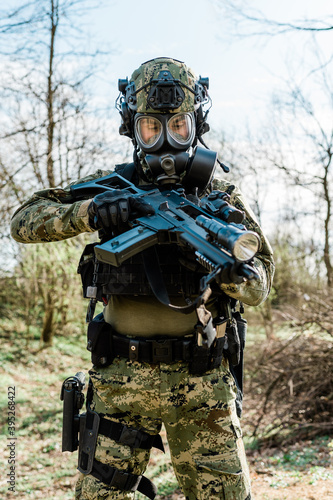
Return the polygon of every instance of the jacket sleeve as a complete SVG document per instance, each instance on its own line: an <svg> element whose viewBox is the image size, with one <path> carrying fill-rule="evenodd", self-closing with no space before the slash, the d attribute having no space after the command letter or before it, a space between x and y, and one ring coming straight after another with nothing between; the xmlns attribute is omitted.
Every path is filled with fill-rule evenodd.
<svg viewBox="0 0 333 500"><path fill-rule="evenodd" d="M91 200L75 201L71 198L70 187L71 185L92 180L107 175L112 172L99 170L94 174L79 180L64 188L45 189L37 192L14 213L11 222L11 235L17 241L23 243L36 243L57 241L62 240L76 236L81 233L96 231L89 224L89 220L87 210Z"/></svg>
<svg viewBox="0 0 333 500"><path fill-rule="evenodd" d="M255 215L238 188L225 181L215 180L213 185L214 189L218 189L222 191L227 191L231 195L230 203L238 209L245 212L245 219L244 224L248 230L254 231L259 235L260 243L258 252L254 258L254 265L259 275L259 280L250 280L238 285L233 283L220 285L221 289L229 296L251 306L256 306L265 301L269 294L273 280L275 268L272 249L269 243L256 219Z"/></svg>

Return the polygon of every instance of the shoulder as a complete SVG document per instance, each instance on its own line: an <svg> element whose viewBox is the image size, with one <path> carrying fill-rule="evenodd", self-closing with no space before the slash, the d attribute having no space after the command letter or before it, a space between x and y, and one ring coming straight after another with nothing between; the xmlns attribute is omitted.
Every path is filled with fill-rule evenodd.
<svg viewBox="0 0 333 500"><path fill-rule="evenodd" d="M228 181L224 179L219 179L215 178L212 183L212 188L219 191L226 192L230 197L230 203L241 210L245 210L245 212L249 214L253 219L257 219L254 214L244 196L239 187L234 183Z"/></svg>
<svg viewBox="0 0 333 500"><path fill-rule="evenodd" d="M72 182L67 186L63 189L69 191L71 186L82 183L87 182L109 175L114 172L112 171L114 170L106 170L98 169L97 171L82 178L80 178Z"/></svg>
<svg viewBox="0 0 333 500"><path fill-rule="evenodd" d="M260 246L260 252L265 254L272 255L273 251L267 239L264 234L256 216L251 207L248 201L244 195L239 187L235 184L224 179L213 179L213 188L221 191L226 192L230 195L230 203L238 209L244 212L245 216L244 224L248 230L255 231L259 235L261 243Z"/></svg>

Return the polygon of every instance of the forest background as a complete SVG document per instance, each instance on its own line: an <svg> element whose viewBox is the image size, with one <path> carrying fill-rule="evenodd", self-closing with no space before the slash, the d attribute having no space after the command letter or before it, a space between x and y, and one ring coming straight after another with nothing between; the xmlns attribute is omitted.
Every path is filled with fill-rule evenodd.
<svg viewBox="0 0 333 500"><path fill-rule="evenodd" d="M210 78L213 103L211 126L206 142L231 169L230 178L242 188L275 251L276 271L271 296L261 307L245 309L249 325L246 354L245 404L243 425L256 498L318 498L332 498L333 482L331 463L333 419L332 346L333 327L332 206L333 103L332 66L333 16L321 11L318 15L298 6L286 15L259 9L262 2L215 0L192 3L199 10L205 7L201 22L221 27L212 47L207 46L206 31L199 32L189 21L190 30L185 29L186 12L177 14L176 2L171 1L165 18L159 17L155 29L165 36L165 45L156 42L156 32L148 22L135 51L126 36L110 45L95 34L96 12L107 11L127 35L125 17L117 17L119 3L78 0L20 0L0 9L0 188L0 244L1 410L1 441L5 471L8 466L8 387L16 386L17 494L20 498L71 498L74 481L75 456L60 453L61 408L59 393L63 379L79 370L89 370L89 357L85 349L85 304L76 270L81 251L90 238L83 235L66 241L41 245L17 245L9 236L10 219L15 209L37 190L66 185L92 171L131 159L131 142L118 134L119 120L113 106L117 93L117 81L142 62L172 47L174 53L166 55L181 59ZM153 455L149 473L159 481L160 498L181 498L168 459ZM286 65L265 68L270 93L265 93L244 60L244 49L275 61L283 55ZM228 57L236 46L234 70L240 74L233 92L251 91L238 100L226 84ZM145 0L136 23L140 27L153 3ZM10 497L6 476L0 478L0 492ZM202 45L206 52L213 53L214 70L209 70L209 57L204 57ZM134 17L134 3L129 2L128 17ZM175 28L170 34L170 21L174 20ZM178 9L190 9L187 1ZM187 48L194 45L197 57ZM244 119L244 107L250 115Z"/></svg>

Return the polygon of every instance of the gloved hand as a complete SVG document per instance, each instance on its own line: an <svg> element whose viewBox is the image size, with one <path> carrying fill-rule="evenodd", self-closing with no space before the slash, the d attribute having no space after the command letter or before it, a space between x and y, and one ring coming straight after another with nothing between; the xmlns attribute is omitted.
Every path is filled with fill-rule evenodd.
<svg viewBox="0 0 333 500"><path fill-rule="evenodd" d="M102 229L108 234L114 233L118 234L128 229L128 219L142 216L153 215L155 212L153 208L141 198L136 197L131 193L125 190L109 191L96 195L91 202L88 208L89 224L95 229Z"/></svg>
<svg viewBox="0 0 333 500"><path fill-rule="evenodd" d="M233 264L229 264L225 266L217 276L216 279L217 283L221 285L222 284L228 284L232 283L238 285L246 281L246 279L242 274L237 272L237 268L239 268L243 264L235 262L237 263Z"/></svg>

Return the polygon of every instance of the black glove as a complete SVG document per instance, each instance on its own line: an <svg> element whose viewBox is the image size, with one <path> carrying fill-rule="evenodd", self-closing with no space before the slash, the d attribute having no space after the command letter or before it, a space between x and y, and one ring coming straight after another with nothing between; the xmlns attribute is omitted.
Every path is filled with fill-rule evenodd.
<svg viewBox="0 0 333 500"><path fill-rule="evenodd" d="M133 219L142 216L152 215L156 212L150 205L140 198L125 190L109 191L96 195L89 205L88 209L89 223L94 229L102 229L108 234L114 233L118 234L128 229L128 222L131 217Z"/></svg>

